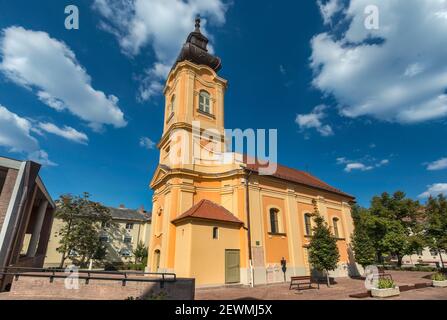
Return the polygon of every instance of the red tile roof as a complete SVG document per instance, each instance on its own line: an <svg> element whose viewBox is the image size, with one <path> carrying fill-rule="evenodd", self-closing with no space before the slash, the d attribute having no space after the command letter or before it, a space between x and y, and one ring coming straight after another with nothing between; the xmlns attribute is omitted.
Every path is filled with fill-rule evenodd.
<svg viewBox="0 0 447 320"><path fill-rule="evenodd" d="M279 164L278 163L276 172L271 176L281 179L312 187L327 191L333 193L350 198L354 200L355 197L331 186L314 176L306 172L287 167ZM254 172L259 173L260 168L264 167L257 162L253 164L254 161L249 161L252 163L248 163L247 157L244 157L244 161L247 165L247 169Z"/></svg>
<svg viewBox="0 0 447 320"><path fill-rule="evenodd" d="M201 200L201 201L181 215L173 220L172 221L174 224L182 220L190 218L218 221L240 224L244 223L236 217L229 211L223 207L211 201L207 200Z"/></svg>

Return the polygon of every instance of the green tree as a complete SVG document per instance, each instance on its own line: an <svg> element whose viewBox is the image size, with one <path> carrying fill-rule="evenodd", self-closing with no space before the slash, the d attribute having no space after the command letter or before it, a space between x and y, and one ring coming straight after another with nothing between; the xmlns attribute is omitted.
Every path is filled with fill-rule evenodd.
<svg viewBox="0 0 447 320"><path fill-rule="evenodd" d="M315 226L313 229L313 234L309 246L309 261L313 268L319 271L325 272L328 286L330 286L329 271L336 269L340 258L336 238L331 233L328 225L320 214L318 210L316 202L314 200L314 216Z"/></svg>
<svg viewBox="0 0 447 320"><path fill-rule="evenodd" d="M358 206L354 206L352 212L354 223L354 232L352 238L352 243L356 262L360 264L364 269L366 266L373 265L376 261L376 250L370 232L369 223L368 225L369 212L367 209L361 208Z"/></svg>
<svg viewBox="0 0 447 320"><path fill-rule="evenodd" d="M148 249L141 240L137 245L137 246L133 252L135 259L135 263L143 263L143 262L148 256Z"/></svg>
<svg viewBox="0 0 447 320"><path fill-rule="evenodd" d="M409 253L410 246L409 243L409 237L408 233L400 221L384 220L386 231L383 237L380 242L380 245L383 251L396 256L398 261L396 262L399 268L402 264L402 259L404 255Z"/></svg>
<svg viewBox="0 0 447 320"><path fill-rule="evenodd" d="M444 195L440 195L436 198L430 197L427 202L425 210L426 215L425 232L425 238L428 245L432 250L436 250L441 258L442 268L445 268L444 262L442 256L442 250L447 251L447 200Z"/></svg>
<svg viewBox="0 0 447 320"><path fill-rule="evenodd" d="M422 243L422 237L419 224L421 213L419 202L406 197L405 193L398 191L391 195L385 192L381 196L377 196L372 199L369 211L371 215L368 219L368 223L369 233L372 237L378 260L383 263L383 254L396 255L398 262L398 266L402 266L402 259L404 255L410 254L415 244Z"/></svg>
<svg viewBox="0 0 447 320"><path fill-rule="evenodd" d="M71 253L75 252L79 258L79 264L83 267L91 259L104 256L104 249L100 240L100 236L102 229L102 225L113 224L109 209L105 207L101 204L90 200L90 194L85 193L81 196L63 195L56 201L57 207L55 217L63 221L63 225L58 234L60 238L60 245L56 250L62 254L60 268L63 268L66 260Z"/></svg>

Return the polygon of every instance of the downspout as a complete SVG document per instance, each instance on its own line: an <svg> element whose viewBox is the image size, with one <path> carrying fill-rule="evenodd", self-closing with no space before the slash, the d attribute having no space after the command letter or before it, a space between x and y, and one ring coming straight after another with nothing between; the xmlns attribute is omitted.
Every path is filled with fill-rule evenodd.
<svg viewBox="0 0 447 320"><path fill-rule="evenodd" d="M250 211L250 207L249 186L249 179L252 173L253 172L249 170L245 170L246 176L245 175L246 189L246 211L247 227L248 245L249 265L250 275L250 279L251 287L254 287L254 274L252 257L252 253L251 232Z"/></svg>

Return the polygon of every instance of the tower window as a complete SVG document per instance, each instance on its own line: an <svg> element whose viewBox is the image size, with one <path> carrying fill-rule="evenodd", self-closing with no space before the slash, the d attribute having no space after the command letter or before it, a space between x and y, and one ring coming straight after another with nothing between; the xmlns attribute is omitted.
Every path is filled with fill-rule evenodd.
<svg viewBox="0 0 447 320"><path fill-rule="evenodd" d="M199 110L206 113L210 114L211 112L211 98L209 93L205 91L201 91L199 97Z"/></svg>
<svg viewBox="0 0 447 320"><path fill-rule="evenodd" d="M213 239L216 240L219 238L219 229L218 227L214 227L213 230Z"/></svg>
<svg viewBox="0 0 447 320"><path fill-rule="evenodd" d="M170 108L170 112L171 114L175 112L175 107L176 97L177 96L173 95L171 101Z"/></svg>

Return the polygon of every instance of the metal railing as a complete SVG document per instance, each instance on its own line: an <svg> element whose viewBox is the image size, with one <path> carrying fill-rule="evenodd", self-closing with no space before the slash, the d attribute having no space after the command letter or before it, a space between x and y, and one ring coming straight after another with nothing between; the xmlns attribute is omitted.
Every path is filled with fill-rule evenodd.
<svg viewBox="0 0 447 320"><path fill-rule="evenodd" d="M122 282L122 286L126 286L127 282L159 282L161 288L164 288L164 284L167 282L176 282L177 280L176 274L172 273L157 273L133 271L107 271L85 270L75 270L77 271L62 269L34 268L23 267L16 267L12 266L8 267L4 267L0 268L0 275L7 276L13 276L16 282L21 277L28 277L49 278L51 284L56 279L64 279L69 277L76 273L79 280L85 280L85 284L89 284L90 280L118 281Z"/></svg>

